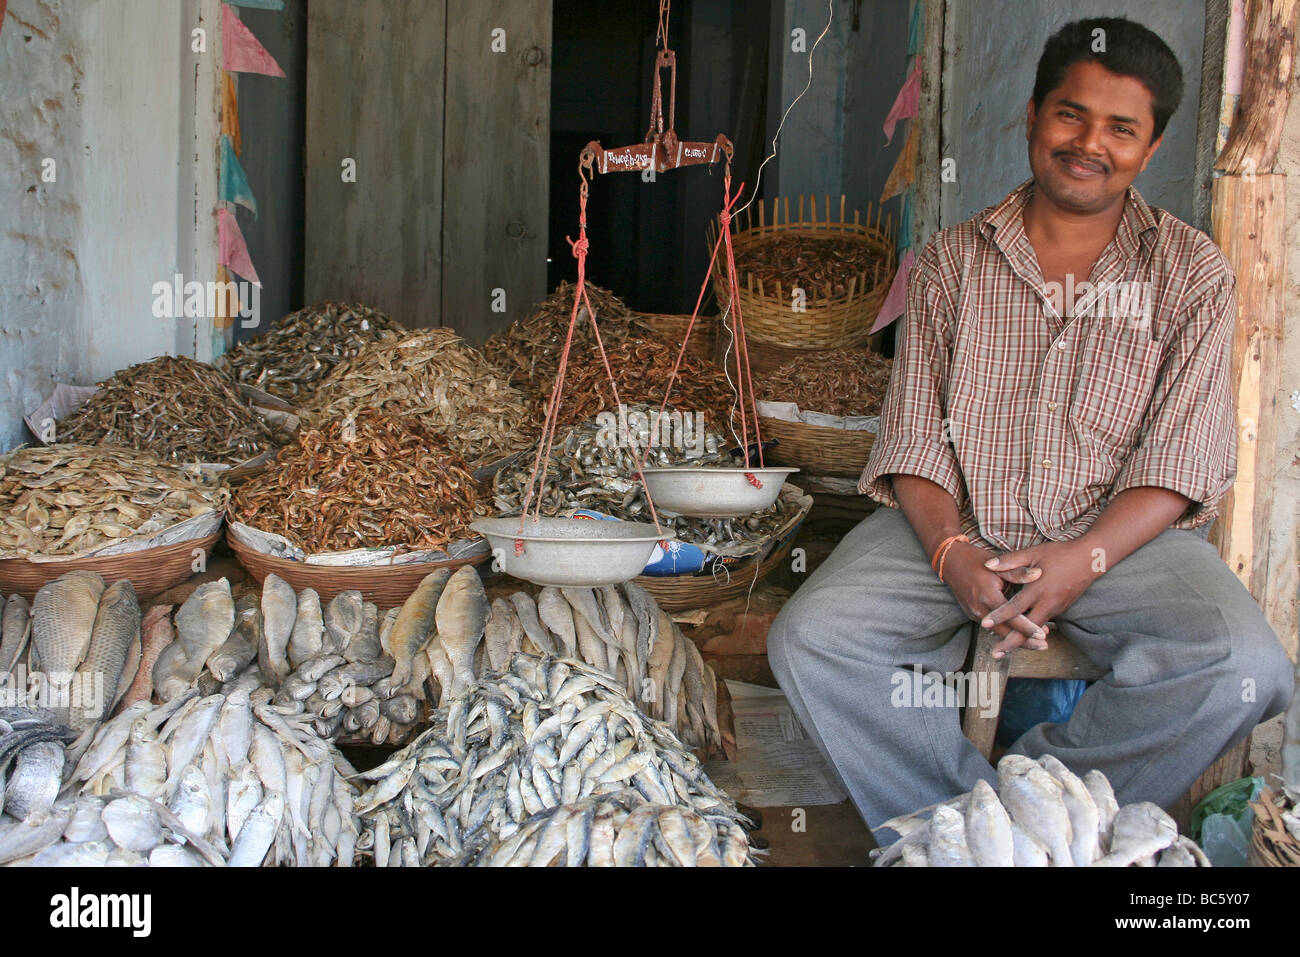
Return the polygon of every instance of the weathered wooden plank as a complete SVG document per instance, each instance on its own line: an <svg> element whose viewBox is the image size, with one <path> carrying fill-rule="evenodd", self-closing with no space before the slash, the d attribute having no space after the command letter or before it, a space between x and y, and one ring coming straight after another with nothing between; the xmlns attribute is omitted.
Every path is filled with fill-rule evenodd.
<svg viewBox="0 0 1300 957"><path fill-rule="evenodd" d="M446 37L447 57L444 174L442 313L444 323L475 344L525 315L546 293L546 259L548 231L551 44L552 0L493 0L489 2L452 2Z"/></svg>
<svg viewBox="0 0 1300 957"><path fill-rule="evenodd" d="M1237 408L1238 454L1236 483L1224 500L1214 539L1227 563L1261 604L1266 604L1269 591L1269 538L1275 475L1279 469L1274 399L1280 380L1279 360L1284 313L1285 243L1285 176L1278 174L1250 176L1222 176L1214 184L1213 233L1237 274L1238 322L1234 332L1232 376Z"/></svg>
<svg viewBox="0 0 1300 957"><path fill-rule="evenodd" d="M324 299L362 300L412 327L441 325L444 63L447 6L444 0L395 0L383 3L356 3L349 0L313 0L308 5L305 234L305 298L308 303ZM355 160L355 182L345 182L343 162Z"/></svg>

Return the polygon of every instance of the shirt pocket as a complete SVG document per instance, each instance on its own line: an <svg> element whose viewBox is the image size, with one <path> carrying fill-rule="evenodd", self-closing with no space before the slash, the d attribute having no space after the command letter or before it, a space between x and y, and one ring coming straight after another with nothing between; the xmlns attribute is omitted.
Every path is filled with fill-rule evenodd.
<svg viewBox="0 0 1300 957"><path fill-rule="evenodd" d="M1139 431L1155 388L1162 352L1159 342L1152 339L1149 330L1124 322L1101 320L1091 326L1083 343L1071 408L1071 420L1084 441L1115 459L1124 460L1136 444Z"/></svg>

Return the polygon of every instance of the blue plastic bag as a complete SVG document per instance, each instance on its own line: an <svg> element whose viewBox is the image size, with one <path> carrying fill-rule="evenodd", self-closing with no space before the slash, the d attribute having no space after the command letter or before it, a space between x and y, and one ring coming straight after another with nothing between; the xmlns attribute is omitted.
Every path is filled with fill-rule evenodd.
<svg viewBox="0 0 1300 957"><path fill-rule="evenodd" d="M1007 690L1001 710L996 742L1003 746L1009 746L1026 731L1042 722L1062 724L1068 721L1087 685L1086 681L1074 679L1049 679L1013 678L1008 681Z"/></svg>

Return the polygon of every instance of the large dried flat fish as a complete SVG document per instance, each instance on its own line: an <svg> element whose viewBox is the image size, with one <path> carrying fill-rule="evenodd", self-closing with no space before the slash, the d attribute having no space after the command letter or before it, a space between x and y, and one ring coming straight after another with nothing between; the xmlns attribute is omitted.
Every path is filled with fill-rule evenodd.
<svg viewBox="0 0 1300 957"><path fill-rule="evenodd" d="M224 509L230 494L220 482L191 469L180 469L151 453L110 446L57 445L44 448L20 448L0 458L0 557L76 556L114 542L138 536L152 536L186 519Z"/></svg>

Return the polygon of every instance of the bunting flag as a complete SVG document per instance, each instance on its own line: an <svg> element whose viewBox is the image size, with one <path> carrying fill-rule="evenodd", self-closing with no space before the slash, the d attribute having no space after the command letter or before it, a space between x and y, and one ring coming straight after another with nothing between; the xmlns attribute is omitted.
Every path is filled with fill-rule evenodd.
<svg viewBox="0 0 1300 957"><path fill-rule="evenodd" d="M883 329L902 315L905 309L908 278L915 258L914 250L909 248L902 259L877 318L870 331L873 334Z"/></svg>
<svg viewBox="0 0 1300 957"><path fill-rule="evenodd" d="M909 125L909 132L903 148L887 180L881 195L881 203L909 190L914 181L918 150L917 124L914 122Z"/></svg>
<svg viewBox="0 0 1300 957"><path fill-rule="evenodd" d="M217 271L217 283L219 283L215 312L213 319L214 329L221 330L228 329L233 323L235 317L241 315L242 305L235 290L233 277L224 265L219 265Z"/></svg>
<svg viewBox="0 0 1300 957"><path fill-rule="evenodd" d="M901 88L891 109L883 125L887 138L887 145L892 139L897 121L915 117L918 112L922 65L921 58L917 57L913 70Z"/></svg>
<svg viewBox="0 0 1300 957"><path fill-rule="evenodd" d="M238 116L238 107L233 74L222 70L221 133L230 137L236 157L242 156L242 142L240 126Z"/></svg>
<svg viewBox="0 0 1300 957"><path fill-rule="evenodd" d="M254 73L284 78L284 72L248 28L224 2L222 8L222 35L224 68L228 71Z"/></svg>
<svg viewBox="0 0 1300 957"><path fill-rule="evenodd" d="M221 137L221 149L219 191L219 200L244 205L257 217L257 205L243 169L235 153L230 137L224 134Z"/></svg>
<svg viewBox="0 0 1300 957"><path fill-rule="evenodd" d="M250 258L245 240L235 218L227 208L217 210L219 235L219 263L228 266L236 274L260 286L261 282Z"/></svg>
<svg viewBox="0 0 1300 957"><path fill-rule="evenodd" d="M235 6L267 10L281 12L284 8L284 0L225 0L226 3Z"/></svg>
<svg viewBox="0 0 1300 957"><path fill-rule="evenodd" d="M908 56L918 55L922 54L922 48L924 29L921 13L924 6L923 0L914 0L912 8L909 30Z"/></svg>

